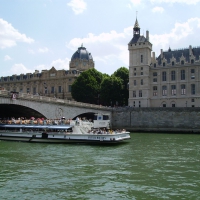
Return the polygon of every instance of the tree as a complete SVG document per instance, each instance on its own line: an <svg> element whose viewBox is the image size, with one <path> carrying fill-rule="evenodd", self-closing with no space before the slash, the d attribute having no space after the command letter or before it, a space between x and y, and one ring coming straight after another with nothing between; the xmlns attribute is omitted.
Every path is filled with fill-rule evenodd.
<svg viewBox="0 0 200 200"><path fill-rule="evenodd" d="M111 77L105 77L102 82L101 85L101 91L100 93L101 97L101 101L103 105L112 106L116 105L117 103L122 101L122 99L121 92L123 87L123 83L121 79L117 77L113 76L109 76Z"/></svg>
<svg viewBox="0 0 200 200"><path fill-rule="evenodd" d="M102 73L93 68L91 69L90 69L81 73L81 74L75 81L72 85L72 89L71 93L74 100L75 99L76 101L88 103L97 103L99 92L100 94L100 87L103 77Z"/></svg>
<svg viewBox="0 0 200 200"><path fill-rule="evenodd" d="M121 78L121 79L123 82L122 97L122 105L128 105L129 92L127 87L129 82L129 71L126 67L122 67L120 68L111 75L119 78Z"/></svg>

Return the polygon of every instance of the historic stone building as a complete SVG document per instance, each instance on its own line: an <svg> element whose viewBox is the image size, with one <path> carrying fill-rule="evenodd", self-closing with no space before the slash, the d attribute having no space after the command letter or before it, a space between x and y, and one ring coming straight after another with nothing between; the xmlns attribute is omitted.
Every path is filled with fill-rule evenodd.
<svg viewBox="0 0 200 200"><path fill-rule="evenodd" d="M14 75L6 77L0 77L0 87L4 88L9 91L12 91L32 94L36 95L40 95L53 97L72 100L71 91L71 86L75 80L80 74L82 72L86 70L94 67L94 62L91 53L88 52L85 47L81 46L73 55L69 64L69 70L57 70L53 67L49 70L43 70L40 72L37 70L33 73L22 74L18 75Z"/></svg>
<svg viewBox="0 0 200 200"><path fill-rule="evenodd" d="M174 50L169 49L166 51L161 50L160 55L155 58L155 52L152 52L152 45L149 40L149 32L146 30L146 37L140 34L140 27L136 18L136 21L133 30L133 37L128 45L129 55L129 106L134 107L200 107L200 47L195 47L189 46L189 48Z"/></svg>

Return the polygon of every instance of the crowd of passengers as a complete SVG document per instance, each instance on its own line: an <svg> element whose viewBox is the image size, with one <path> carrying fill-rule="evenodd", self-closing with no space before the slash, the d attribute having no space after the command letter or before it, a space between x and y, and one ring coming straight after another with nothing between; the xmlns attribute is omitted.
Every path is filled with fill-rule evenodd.
<svg viewBox="0 0 200 200"><path fill-rule="evenodd" d="M70 119L47 119L41 118L33 119L35 118L26 119L25 117L17 118L11 117L13 118L7 119L0 119L0 124L21 124L38 125L61 125L70 124Z"/></svg>
<svg viewBox="0 0 200 200"><path fill-rule="evenodd" d="M124 129L118 129L114 131L110 129L106 130L105 128L101 129L97 129L89 130L88 133L93 134L108 134L119 133L126 132L126 130Z"/></svg>

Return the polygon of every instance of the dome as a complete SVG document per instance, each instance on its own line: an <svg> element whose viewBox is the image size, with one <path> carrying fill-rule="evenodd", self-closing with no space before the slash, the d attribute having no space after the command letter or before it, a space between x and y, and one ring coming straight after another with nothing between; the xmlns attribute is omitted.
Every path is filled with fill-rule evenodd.
<svg viewBox="0 0 200 200"><path fill-rule="evenodd" d="M72 60L76 59L80 59L93 60L91 53L88 52L85 47L82 46L78 48L78 49L73 55L71 59Z"/></svg>

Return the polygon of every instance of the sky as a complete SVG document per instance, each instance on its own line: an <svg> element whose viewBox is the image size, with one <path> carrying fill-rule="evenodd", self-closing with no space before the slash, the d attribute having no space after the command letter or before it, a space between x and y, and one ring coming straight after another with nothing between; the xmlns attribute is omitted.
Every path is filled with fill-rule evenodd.
<svg viewBox="0 0 200 200"><path fill-rule="evenodd" d="M71 57L82 44L92 56L95 63L95 67L98 71L111 75L118 69L123 66L129 68L129 59L128 44L133 36L133 28L137 17L141 30L141 35L146 36L146 30L149 30L150 41L153 45L152 51L156 52L156 57L160 55L160 50L167 51L169 47L173 50L187 48L191 45L194 47L200 46L200 0L0 0L0 77L5 76L11 76L14 74L21 74L32 73L36 70L40 71L45 69L49 70L53 66L58 70L64 69L68 71Z"/></svg>

